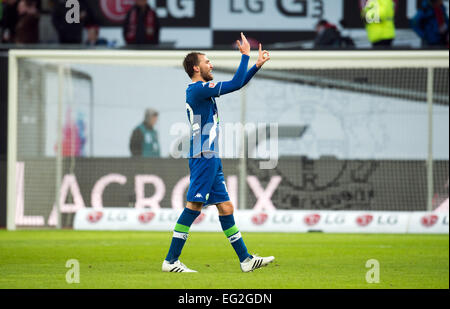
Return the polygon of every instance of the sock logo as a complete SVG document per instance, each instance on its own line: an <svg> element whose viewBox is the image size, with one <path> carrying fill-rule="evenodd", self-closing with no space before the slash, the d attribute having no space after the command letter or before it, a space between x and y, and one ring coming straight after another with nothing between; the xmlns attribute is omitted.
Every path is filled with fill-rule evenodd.
<svg viewBox="0 0 450 309"><path fill-rule="evenodd" d="M182 233L174 231L173 236L173 238L177 238L182 239L186 241L188 237L188 234L186 233Z"/></svg>
<svg viewBox="0 0 450 309"><path fill-rule="evenodd" d="M233 243L237 241L242 237L240 232L237 233L233 235L228 238L231 244L232 243Z"/></svg>

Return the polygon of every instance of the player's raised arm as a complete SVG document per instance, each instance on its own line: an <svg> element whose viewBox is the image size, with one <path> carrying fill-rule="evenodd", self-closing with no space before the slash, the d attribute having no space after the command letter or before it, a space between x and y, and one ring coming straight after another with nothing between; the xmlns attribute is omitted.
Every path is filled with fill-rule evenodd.
<svg viewBox="0 0 450 309"><path fill-rule="evenodd" d="M258 59L256 63L247 73L246 78L243 85L244 86L249 82L258 71L265 63L271 59L268 51L262 49L262 44L259 44L259 55Z"/></svg>
<svg viewBox="0 0 450 309"><path fill-rule="evenodd" d="M239 66L232 80L224 82L215 83L207 82L204 83L202 88L197 92L199 96L204 97L216 97L233 92L242 88L244 84L247 75L247 71L250 55L250 45L248 41L243 33L241 33L242 44L239 40L237 44L242 55L241 61Z"/></svg>
<svg viewBox="0 0 450 309"><path fill-rule="evenodd" d="M240 89L244 86L245 80L247 75L247 71L250 54L250 49L251 51L250 45L247 39L243 33L241 33L242 44L238 39L237 44L242 55L241 61L239 67L231 81L221 82L219 86L220 86L219 96L221 95L230 93Z"/></svg>

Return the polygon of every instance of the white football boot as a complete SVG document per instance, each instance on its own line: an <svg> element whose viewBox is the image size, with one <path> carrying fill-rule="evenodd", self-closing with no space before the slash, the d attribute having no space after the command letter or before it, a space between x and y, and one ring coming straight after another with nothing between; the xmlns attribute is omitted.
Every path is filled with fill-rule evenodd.
<svg viewBox="0 0 450 309"><path fill-rule="evenodd" d="M165 272L180 272L195 273L198 271L192 270L187 267L182 263L178 260L172 264L171 264L167 261L165 259L162 265L162 271Z"/></svg>
<svg viewBox="0 0 450 309"><path fill-rule="evenodd" d="M243 262L239 265L241 265L241 270L244 272L250 272L256 269L266 266L272 262L276 259L272 256L266 257L260 257L256 255L252 255L252 259L248 258Z"/></svg>

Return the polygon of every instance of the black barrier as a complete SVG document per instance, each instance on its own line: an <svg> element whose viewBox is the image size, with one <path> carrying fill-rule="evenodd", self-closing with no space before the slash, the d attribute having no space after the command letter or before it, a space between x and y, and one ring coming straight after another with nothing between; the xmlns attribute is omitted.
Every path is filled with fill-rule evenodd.
<svg viewBox="0 0 450 309"><path fill-rule="evenodd" d="M8 93L7 95L8 87L8 59L7 52L0 50L0 227L6 227L6 164L7 142L7 114L8 112L7 107Z"/></svg>
<svg viewBox="0 0 450 309"><path fill-rule="evenodd" d="M276 168L271 170L259 170L259 161L248 160L248 186L247 209L251 209L259 203L267 207L273 206L277 209L354 210L399 211L425 211L427 203L427 190L426 167L424 161L347 161L328 158L317 160L296 157L280 159ZM67 158L63 165L64 176L61 193L66 209L95 206L114 207L136 207L137 202L142 208L156 205L163 208L183 207L186 199L189 172L187 160L163 159L81 159L71 160ZM55 198L55 187L56 167L54 159L25 160L23 177L17 181L24 185L24 215L42 215L46 220L50 217ZM239 160L225 159L222 163L231 199L236 201L238 196L238 174ZM434 170L448 170L448 161L435 161ZM447 180L445 175L442 179L435 178L435 188L444 186ZM64 220L66 226L71 226L71 217ZM148 202L149 197L154 199Z"/></svg>

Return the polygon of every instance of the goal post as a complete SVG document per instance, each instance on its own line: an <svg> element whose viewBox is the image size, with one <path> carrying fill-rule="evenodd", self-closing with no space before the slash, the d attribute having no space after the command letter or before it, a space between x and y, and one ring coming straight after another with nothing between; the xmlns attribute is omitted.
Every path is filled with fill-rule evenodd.
<svg viewBox="0 0 450 309"><path fill-rule="evenodd" d="M437 184L442 188L446 177L448 194L448 155L439 158L442 170L438 182L434 167L436 142L432 138L441 133L433 130L437 115L448 124L448 77L449 51L272 51L270 61L255 77L260 83L247 85L244 96L231 97L235 105L227 115L228 122L284 122L287 126L307 124L310 128L301 144L288 138L282 154L285 158L295 157L293 163L284 162L277 171L288 179L284 197L276 197L285 202L289 198L299 200L303 196L309 196L307 204L289 202L292 207L323 207L316 203L342 191L339 186L362 192L358 186L364 179L368 194L373 191L371 180L381 183L389 177L390 164L406 171L413 165L403 160L422 161L426 169L425 175L418 169L417 175L424 178L426 201L422 210L432 210ZM103 176L100 167L83 159L128 157L126 133L115 139L110 136L118 133L112 122L119 126L122 115L126 120L123 131L132 129L131 119L151 103L167 113L160 128L165 158L169 158L169 123L173 117L181 121L182 113L177 113L175 106L183 111L182 93L176 96L167 84L176 84L176 89L185 87L188 81L182 70L182 61L188 51L69 50L9 50L8 90L7 229L12 230L19 226L61 227L61 186L67 186L69 203L74 210L81 205L88 207L99 198L93 196L93 183ZM400 123L409 117L411 125L416 119L423 121L423 112L428 123L420 123L427 131L423 155L414 156L414 136L405 136L405 145L385 144L381 139L389 139L389 133L399 127L391 123ZM256 203L256 184L245 184L248 176L257 175L253 164L242 159L230 164L235 170L239 189L238 200L247 201L238 208L249 208ZM207 55L214 65L218 80L231 76L241 58L237 51L207 51ZM319 160L329 155L348 162L336 164L327 161L316 165L315 184L300 184L298 173L305 179L309 179L304 166L297 171L296 159L306 157ZM362 159L368 161L350 172L353 183L319 180L321 177L333 179L336 168L346 172L344 165L359 164ZM383 160L386 172L368 181L366 175L373 172L370 167ZM410 193L384 197L381 191L377 191L384 203L396 203ZM373 113L390 114L371 123L365 123L364 117ZM125 182L117 178L121 186L133 189L132 179L138 172L129 173ZM343 134L331 131L328 136L319 128L329 124L343 130ZM260 185L263 191L277 174L269 171ZM35 218L17 224L17 208L21 211L20 215ZM159 203L164 207L170 206L173 198L165 195ZM314 197L314 189L307 186L314 186L327 193L321 198ZM383 128L385 133L378 135L376 127L386 120L392 121ZM75 153L75 143L84 143L85 153ZM337 107L322 102L349 99ZM439 140L441 155L448 146L448 141ZM30 163L18 170L18 163L30 159ZM379 156L377 147L391 147ZM115 91L117 79L123 80L120 85L122 91ZM346 207L365 208L359 202ZM257 58L257 52L251 52L251 63ZM28 183L26 171L31 171L32 181ZM68 176L79 176L80 180L72 182ZM87 174L86 178L90 188L80 183ZM108 84L117 99L107 93ZM134 96L122 95L130 88ZM394 206L396 210L409 210L400 206ZM176 171L161 171L172 176ZM85 164L77 171L77 162ZM246 146L245 138L241 138L242 147ZM76 113L82 115L79 125ZM142 89L150 89L148 97ZM409 182L401 176L397 181ZM361 106L352 100L362 100ZM91 130L91 135L79 130ZM219 105L219 112L227 107ZM426 109L414 103L425 104ZM344 113L354 113L347 118ZM117 118L107 121L111 115ZM245 147L237 150L245 153ZM360 129L368 132L357 133ZM439 109L433 108L438 103Z"/></svg>

